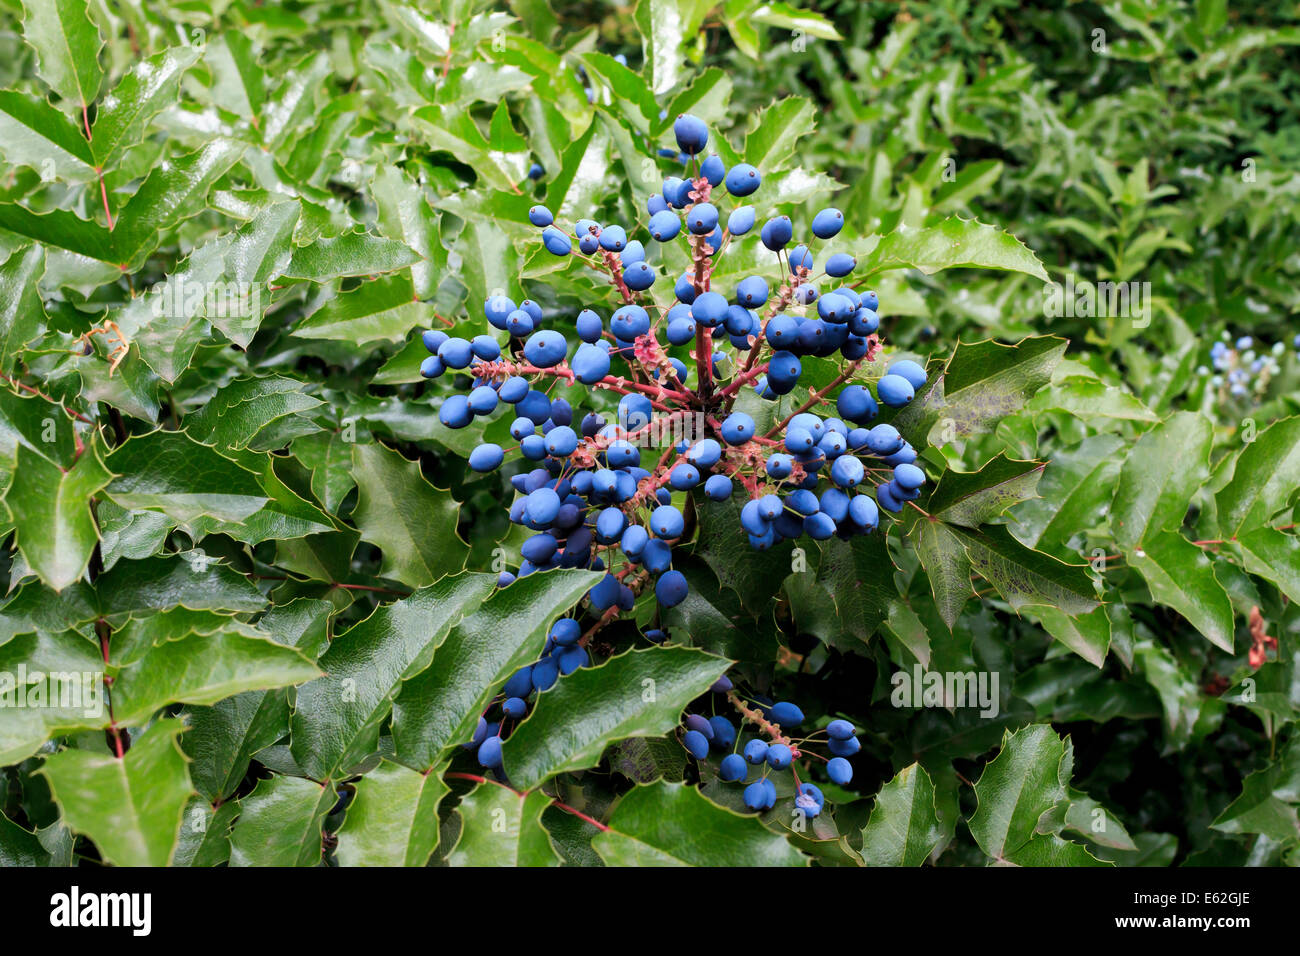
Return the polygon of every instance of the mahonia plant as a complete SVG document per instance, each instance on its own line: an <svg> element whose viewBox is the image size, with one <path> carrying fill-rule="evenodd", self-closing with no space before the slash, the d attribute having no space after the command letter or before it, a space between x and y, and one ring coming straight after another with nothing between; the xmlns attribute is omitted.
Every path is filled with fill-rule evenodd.
<svg viewBox="0 0 1300 956"><path fill-rule="evenodd" d="M586 646L597 629L635 605L638 594L651 587L659 607L680 605L690 589L684 573L672 567L674 550L688 536L681 496L698 488L713 502L745 497L739 520L751 546L762 551L786 539L852 537L877 531L881 510L896 514L920 495L926 478L911 444L890 423L867 427L883 405L901 409L926 382L926 371L913 360L897 360L873 385L848 384L861 365L880 355L878 295L853 289L854 256L834 251L818 270L813 242L833 240L845 223L841 210L826 207L812 218L809 243L793 245L796 227L787 215L772 217L758 233L786 277L773 284L757 273L739 280L730 298L711 287L716 262L757 224L754 206L739 203L760 189L762 172L744 162L727 169L717 154L702 158L710 136L703 120L683 113L672 128L695 176L667 178L647 203L648 222L632 227L583 219L562 230L549 209L535 205L528 214L548 253L577 257L609 278L622 301L606 321L595 308L550 321L551 326L538 303L494 294L483 305L488 325L509 335L506 349L488 332L468 339L434 329L423 331L425 379L464 371L467 389L445 398L438 413L442 424L454 430L511 405L514 448L480 442L467 458L474 472L492 472L516 454L538 467L510 478L519 495L510 508L510 520L534 532L522 545L519 573L501 572L499 586L550 568L581 568L605 572L585 597L596 620L587 628L569 617L553 626L540 659L512 675L504 688L500 721L480 720L472 745L482 766L502 770L502 738L508 720L527 716L527 698L591 662ZM752 416L733 408L741 388L751 388L762 400L775 401L798 385L805 356L840 357L844 367L833 380L761 434ZM639 233L662 245L687 237L692 265L673 284L674 304L663 309L642 298L658 278ZM616 421L547 394L557 379L619 394ZM778 731L767 762L782 770L798 752ZM708 754L707 723L686 733L684 745L698 759ZM776 794L757 783L745 792L751 809L770 809ZM724 220L714 198L719 188L737 202ZM656 461L644 458L642 450L674 435ZM810 795L800 795L810 816L822 805ZM821 279L846 283L821 295ZM724 767L725 779L739 780L734 762Z"/></svg>

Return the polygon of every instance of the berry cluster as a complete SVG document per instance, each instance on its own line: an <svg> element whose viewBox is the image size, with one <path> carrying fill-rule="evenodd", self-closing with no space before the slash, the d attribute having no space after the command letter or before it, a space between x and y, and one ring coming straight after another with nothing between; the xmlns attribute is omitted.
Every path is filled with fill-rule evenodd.
<svg viewBox="0 0 1300 956"><path fill-rule="evenodd" d="M462 746L474 751L480 766L496 771L503 780L502 741L507 736L509 721L519 722L528 714L529 698L550 689L559 679L590 663L587 650L580 642L582 630L578 620L571 618L560 618L551 626L542 654L536 662L520 669L510 677L488 711L481 715L471 740ZM488 715L499 706L499 719L489 722Z"/></svg>
<svg viewBox="0 0 1300 956"><path fill-rule="evenodd" d="M556 256L573 256L609 278L623 302L606 320L592 308L581 309L566 331L551 327L539 303L493 295L484 304L485 319L508 343L488 333L466 339L433 330L422 333L429 355L420 368L426 379L461 371L465 389L442 400L438 418L449 428L461 428L511 405L513 451L538 466L510 478L517 493L509 518L535 533L524 543L518 577L553 567L588 568L607 572L587 597L603 621L633 607L639 593L651 586L661 607L674 607L688 596L687 578L673 567L673 548L688 535L684 499L695 489L713 501L727 501L740 486L747 500L739 518L753 547L763 549L785 539L847 537L876 530L880 508L896 513L919 494L925 478L914 449L888 423L865 427L884 406L900 408L926 383L926 372L916 362L897 360L873 384L847 384L862 363L874 361L880 349L877 295L844 285L822 294L816 283L823 275L840 281L857 267L851 254L834 251L816 274L814 249L794 242L794 226L788 216L774 216L759 229L759 240L782 268L775 288L760 274L741 278L730 298L712 288L711 275L730 244L751 232L757 222L754 205L736 205L725 217L713 200L720 189L736 200L752 195L763 181L759 170L742 162L728 169L717 155L701 157L710 135L702 120L683 114L673 124L678 146L697 174L690 178L668 177L647 203L647 222L631 228L583 219L566 232L543 205L528 212L546 250ZM842 370L828 385L811 391L807 402L764 431L750 414L732 408L743 388L772 403L796 388L807 356L842 358ZM681 237L690 245L691 267L673 283L673 305L658 306L646 293L658 279L653 248ZM616 421L547 394L557 380L619 394ZM830 207L815 215L809 228L815 240L831 241L843 228L843 213ZM468 456L471 469L485 473L500 467L509 451L484 441ZM834 418L817 413L838 386ZM663 444L665 451L643 462L643 449ZM533 667L550 674L549 655ZM499 582L505 587L517 576L505 571Z"/></svg>
<svg viewBox="0 0 1300 956"><path fill-rule="evenodd" d="M1270 382L1282 370L1279 361L1286 351L1284 343L1276 342L1269 348L1259 348L1252 336L1242 335L1233 342L1229 333L1224 331L1220 339L1214 342L1209 352L1214 374L1204 365L1197 370L1203 376L1209 376L1211 386L1218 390L1221 403L1229 398L1261 400L1267 390ZM1296 335L1293 344L1300 358L1300 335Z"/></svg>
<svg viewBox="0 0 1300 956"><path fill-rule="evenodd" d="M711 689L724 695L740 713L742 726L751 725L757 733L742 742L742 734L728 718L721 716L706 717L688 712L683 721L682 745L698 761L705 761L711 754L722 754L717 772L723 782L745 784L743 799L747 808L756 811L770 810L775 804L778 793L770 773L789 769L794 777L795 809L808 818L816 817L823 808L825 799L821 789L811 782L799 780L799 758L810 757L825 761L826 775L834 784L843 785L851 782L853 771L848 758L860 750L855 728L843 719L831 720L823 730L801 738L793 737L788 733L804 723L806 717L796 704L757 698L749 704L736 692L729 678L724 677ZM831 757L827 758L809 749L824 736Z"/></svg>

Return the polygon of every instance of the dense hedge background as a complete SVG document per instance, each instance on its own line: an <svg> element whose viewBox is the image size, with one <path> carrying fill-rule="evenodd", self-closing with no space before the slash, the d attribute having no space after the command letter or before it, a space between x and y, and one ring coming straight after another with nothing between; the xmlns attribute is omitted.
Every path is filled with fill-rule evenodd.
<svg viewBox="0 0 1300 956"><path fill-rule="evenodd" d="M640 0L638 4L455 0L180 4L0 0L0 498L1 672L100 669L113 678L108 721L53 710L0 709L0 861L31 864L647 863L646 840L667 858L703 863L1072 863L1270 865L1299 863L1300 547L1293 530L1300 486L1300 364L1296 359L1300 169L1300 16L1282 8L1199 3L835 2ZM671 620L684 643L732 659L752 689L858 725L865 745L851 786L825 788L835 810L801 833L779 809L760 824L719 809L739 802L685 756L671 731L683 706L716 676L683 649L680 695L632 713L585 712L578 690L532 718L529 796L470 779L481 771L458 748L492 687L591 584L580 571L540 575L493 594L495 571L518 563L508 482L465 468L471 438L436 423L449 383L420 380L420 327L481 331L480 302L497 289L569 316L602 290L543 254L523 215L534 201L596 218L633 220L676 161L655 155L682 110L701 115L766 175L764 200L804 219L833 199L879 291L890 349L928 358L969 425L944 436L940 410L921 422L935 473L1000 469L1006 497L984 517L1006 527L972 545L957 522L890 536L860 573L881 585L851 597L814 550L809 573L759 564L704 536L693 578L699 595ZM999 714L892 706L890 674L914 667L999 674ZM1147 283L1149 315L1055 315L1043 279ZM155 296L181 302L187 281L258 291L252 320L194 303L156 314ZM633 655L594 673L590 700L670 666ZM1051 559L1082 566L1100 606L1060 607ZM601 631L598 658L641 647L651 608ZM1213 364L1211 346L1223 340L1248 369L1239 390ZM466 650L517 634L501 660ZM691 835L719 826L733 838L701 849ZM484 836L495 811L510 817L509 838ZM582 752L546 746L573 730Z"/></svg>

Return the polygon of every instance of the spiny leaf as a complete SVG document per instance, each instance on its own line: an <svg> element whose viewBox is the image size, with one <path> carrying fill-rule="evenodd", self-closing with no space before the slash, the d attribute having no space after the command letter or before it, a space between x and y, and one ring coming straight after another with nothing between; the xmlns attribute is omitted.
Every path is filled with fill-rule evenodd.
<svg viewBox="0 0 1300 956"><path fill-rule="evenodd" d="M184 756L176 742L184 728L181 721L168 719L157 722L136 740L123 758L70 749L49 756L39 771L45 778L69 828L92 839L106 861L121 866L165 866L170 864L178 840L182 812L193 791Z"/></svg>

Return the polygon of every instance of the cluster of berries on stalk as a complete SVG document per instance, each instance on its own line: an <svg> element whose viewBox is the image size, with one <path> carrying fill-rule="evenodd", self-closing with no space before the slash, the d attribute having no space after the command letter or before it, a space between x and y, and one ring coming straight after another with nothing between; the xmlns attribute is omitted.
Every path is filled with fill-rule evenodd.
<svg viewBox="0 0 1300 956"><path fill-rule="evenodd" d="M492 295L484 304L484 316L497 333L460 338L439 330L424 331L423 376L433 379L452 371L468 386L442 400L438 418L447 428L462 428L509 405L514 448L484 440L468 456L473 471L493 472L510 456L536 464L510 478L517 493L509 518L534 533L522 545L519 573L503 572L499 585L555 566L605 571L586 597L601 623L633 607L638 595L651 588L660 607L674 607L688 596L687 578L673 566L674 549L689 537L687 500L694 491L715 502L745 496L739 519L753 547L761 549L804 535L820 540L875 531L882 509L896 513L919 494L926 479L915 450L889 423L870 425L882 406L901 408L926 384L926 371L914 361L898 360L870 384L852 381L863 364L874 362L881 348L876 293L853 289L854 256L842 251L828 254L817 273L814 249L795 242L790 217L774 215L758 230L760 243L775 256L781 275L774 285L757 273L740 279L730 297L713 288L712 275L728 248L755 229L756 207L738 202L758 191L761 171L742 162L727 169L718 155L703 156L710 134L701 119L682 114L673 125L679 149L691 159L693 178L668 177L647 203L647 221L631 228L584 219L562 230L549 209L536 205L528 213L545 249L557 257L576 257L609 279L622 301L607 319L591 307L569 317L547 316L537 302ZM840 373L766 428L754 421L766 404L794 392L808 356L840 359ZM658 279L656 247L681 237L690 245L690 268L656 299L647 293ZM547 394L557 381L620 395L615 420ZM811 236L825 243L839 234L845 217L829 207L812 218ZM715 202L719 190L738 201L725 217ZM538 662L544 687L552 667L547 656ZM752 414L732 407L746 390ZM562 659L579 667L577 652L560 651ZM823 278L844 283L822 294Z"/></svg>
<svg viewBox="0 0 1300 956"><path fill-rule="evenodd" d="M725 716L706 717L688 712L683 719L681 743L698 762L720 756L716 774L723 782L744 784L743 798L746 808L759 812L772 809L778 796L772 774L789 770L794 778L794 809L808 819L819 815L826 800L821 789L809 780L800 780L801 762L806 759L822 761L827 778L837 786L851 782L853 771L848 758L857 753L861 746L852 723L842 719L831 720L825 728L800 738L797 730L806 720L800 707L790 702L773 702L764 698L744 699L728 677L722 677L710 690L723 696L741 715L741 729ZM811 748L823 743L831 756L823 756Z"/></svg>
<svg viewBox="0 0 1300 956"><path fill-rule="evenodd" d="M1200 375L1209 377L1211 386L1218 391L1220 404L1232 399L1244 400L1248 398L1258 401L1262 399L1270 383L1281 371L1280 361L1286 352L1285 344L1279 340L1269 348L1248 335L1239 336L1234 342L1229 332L1225 331L1212 345L1210 351L1211 368L1204 365L1197 369ZM1292 344L1300 359L1300 335L1296 335Z"/></svg>

